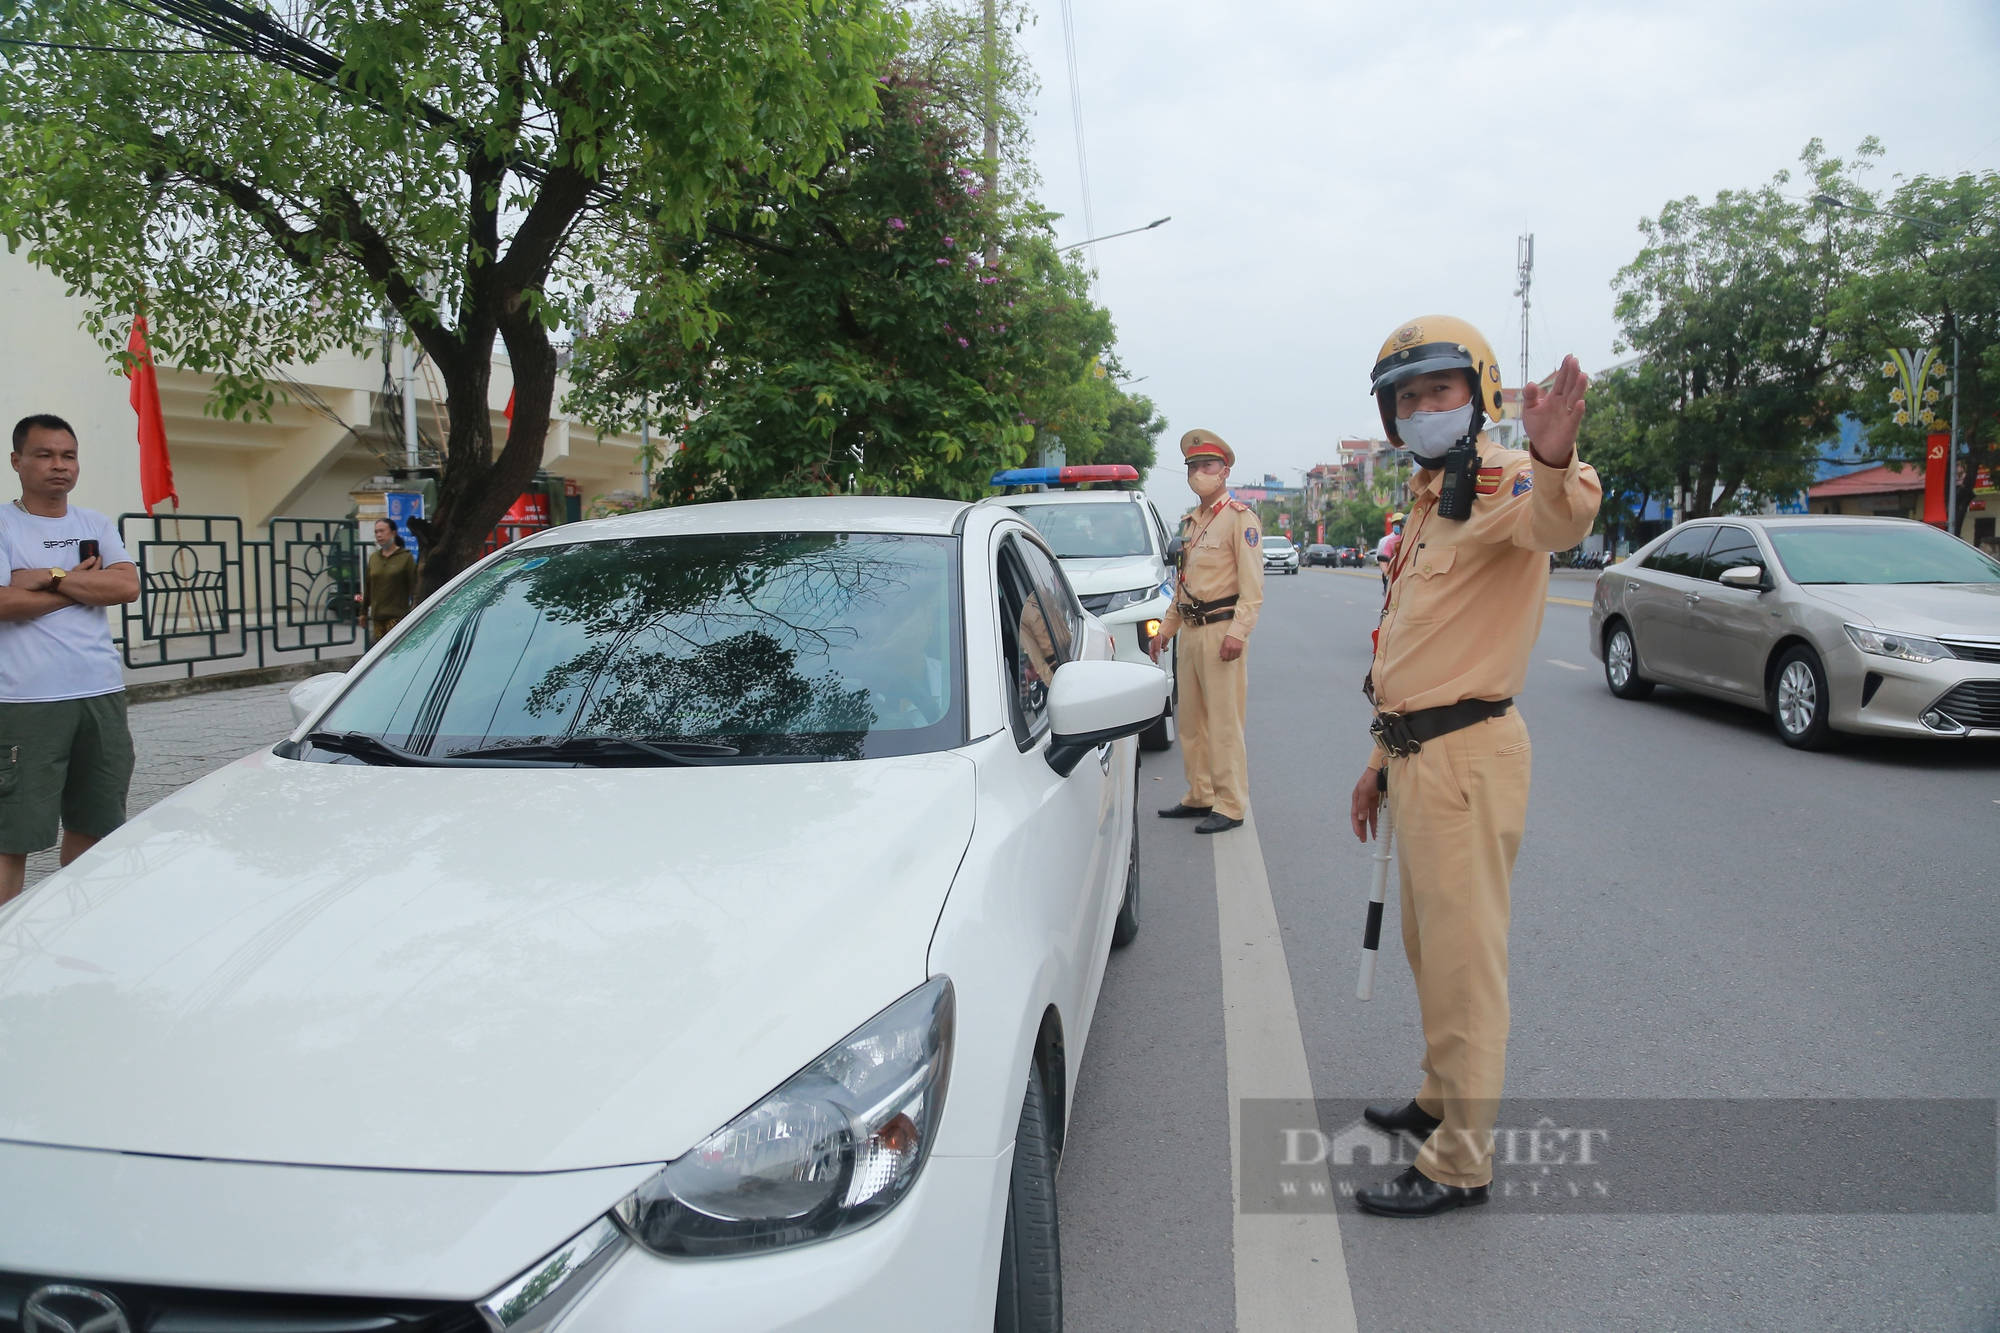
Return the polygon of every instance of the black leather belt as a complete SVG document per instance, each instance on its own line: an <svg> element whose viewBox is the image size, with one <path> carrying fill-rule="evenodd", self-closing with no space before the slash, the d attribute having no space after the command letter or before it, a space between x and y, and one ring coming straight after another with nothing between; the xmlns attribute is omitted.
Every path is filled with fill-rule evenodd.
<svg viewBox="0 0 2000 1333"><path fill-rule="evenodd" d="M1241 595L1232 595L1204 602L1191 599L1176 606L1184 623L1195 626L1230 620L1234 618L1234 608Z"/></svg>
<svg viewBox="0 0 2000 1333"><path fill-rule="evenodd" d="M1400 758L1419 752L1424 743L1488 719L1504 715L1512 707L1512 699L1494 701L1474 699L1406 714L1379 712L1369 729L1390 755Z"/></svg>

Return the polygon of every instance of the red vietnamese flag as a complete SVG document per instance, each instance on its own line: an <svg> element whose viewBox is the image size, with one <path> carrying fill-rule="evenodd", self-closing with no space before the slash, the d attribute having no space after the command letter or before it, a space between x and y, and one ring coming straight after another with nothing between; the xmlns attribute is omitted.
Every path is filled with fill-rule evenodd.
<svg viewBox="0 0 2000 1333"><path fill-rule="evenodd" d="M504 417L510 424L513 418L515 406L515 396L514 391L510 390L510 394L508 402L503 413Z"/></svg>
<svg viewBox="0 0 2000 1333"><path fill-rule="evenodd" d="M132 382L128 401L138 417L137 436L140 459L140 479L143 507L149 515L158 502L169 499L178 507L153 358L146 340L147 323L143 314L137 314L126 350L134 359L127 372Z"/></svg>
<svg viewBox="0 0 2000 1333"><path fill-rule="evenodd" d="M1950 520L1947 510L1947 490L1951 461L1948 456L1950 437L1946 432L1927 435L1926 466L1926 488L1924 512L1924 522L1948 528Z"/></svg>

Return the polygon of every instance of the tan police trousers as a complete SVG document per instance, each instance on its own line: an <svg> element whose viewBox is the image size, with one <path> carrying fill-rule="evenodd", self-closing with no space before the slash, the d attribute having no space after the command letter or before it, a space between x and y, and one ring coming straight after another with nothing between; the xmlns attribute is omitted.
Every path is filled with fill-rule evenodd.
<svg viewBox="0 0 2000 1333"><path fill-rule="evenodd" d="M1220 621L1198 626L1182 626L1177 633L1176 673L1178 692L1177 730L1188 786L1181 803L1190 807L1205 807L1233 819L1243 819L1247 804L1247 760L1244 737L1248 653L1226 663L1219 657L1223 640L1234 622Z"/></svg>
<svg viewBox="0 0 2000 1333"><path fill-rule="evenodd" d="M1511 874L1523 834L1532 769L1528 732L1517 710L1424 743L1416 755L1388 759L1388 785L1400 873L1402 934L1418 995L1425 1042L1424 1081L1416 1100L1420 1108L1444 1122L1420 1150L1416 1165L1426 1177L1443 1184L1468 1188L1491 1183L1492 1130L1503 1086L1509 1021L1507 944Z"/></svg>

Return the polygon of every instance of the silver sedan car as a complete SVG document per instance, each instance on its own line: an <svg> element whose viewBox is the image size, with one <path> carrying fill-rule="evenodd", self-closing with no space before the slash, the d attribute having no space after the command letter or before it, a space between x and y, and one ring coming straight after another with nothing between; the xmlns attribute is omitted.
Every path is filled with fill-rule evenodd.
<svg viewBox="0 0 2000 1333"><path fill-rule="evenodd" d="M1906 520L1827 516L1698 519L1671 530L1600 575L1594 590L1590 649L1604 664L1608 686L1621 699L1644 699L1660 682L1769 712L1781 739L1798 748L1822 748L1835 732L1926 737L2000 737L2000 562L1937 529Z"/></svg>

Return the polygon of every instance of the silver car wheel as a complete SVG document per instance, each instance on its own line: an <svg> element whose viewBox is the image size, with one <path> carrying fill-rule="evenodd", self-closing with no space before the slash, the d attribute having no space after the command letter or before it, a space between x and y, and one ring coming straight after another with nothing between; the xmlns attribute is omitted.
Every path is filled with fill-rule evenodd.
<svg viewBox="0 0 2000 1333"><path fill-rule="evenodd" d="M1778 679L1776 704L1779 723L1790 736L1803 735L1811 728L1817 712L1817 690L1814 675L1806 662L1794 660L1785 666Z"/></svg>
<svg viewBox="0 0 2000 1333"><path fill-rule="evenodd" d="M1631 679L1634 667L1632 642L1629 635L1621 630L1612 635L1607 649L1608 657L1607 665L1612 684L1619 689L1625 687Z"/></svg>

